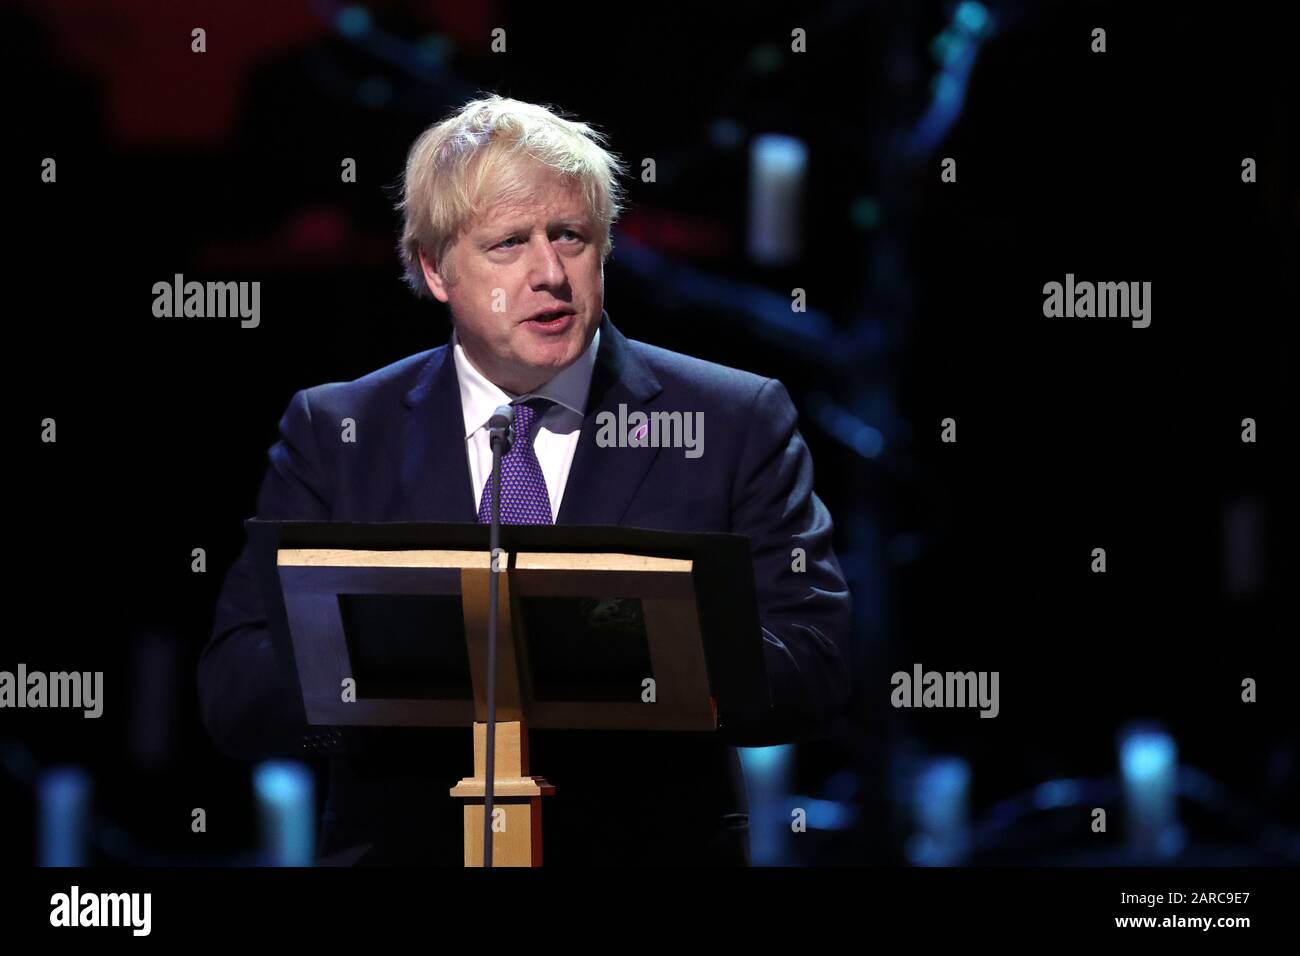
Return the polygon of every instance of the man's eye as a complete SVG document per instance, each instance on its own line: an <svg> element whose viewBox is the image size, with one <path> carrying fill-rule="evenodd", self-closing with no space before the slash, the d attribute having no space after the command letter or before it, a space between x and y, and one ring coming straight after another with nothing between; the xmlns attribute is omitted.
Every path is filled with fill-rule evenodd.
<svg viewBox="0 0 1300 956"><path fill-rule="evenodd" d="M497 244L494 248L514 248L511 244L524 241L521 237L510 237ZM566 229L561 232L560 237L575 239L581 241L583 237L576 230L570 229Z"/></svg>

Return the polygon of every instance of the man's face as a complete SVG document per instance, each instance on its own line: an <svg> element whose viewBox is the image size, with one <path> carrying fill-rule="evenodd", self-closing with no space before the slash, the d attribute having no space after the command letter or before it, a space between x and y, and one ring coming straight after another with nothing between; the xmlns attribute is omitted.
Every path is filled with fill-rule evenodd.
<svg viewBox="0 0 1300 956"><path fill-rule="evenodd" d="M536 169L521 200L498 202L460 233L441 263L433 263L421 255L425 278L435 298L450 305L459 339L473 365L497 386L514 393L531 392L577 359L589 345L600 323L603 307L603 270L597 236L578 185L544 169ZM445 273L450 268L454 282L448 286Z"/></svg>

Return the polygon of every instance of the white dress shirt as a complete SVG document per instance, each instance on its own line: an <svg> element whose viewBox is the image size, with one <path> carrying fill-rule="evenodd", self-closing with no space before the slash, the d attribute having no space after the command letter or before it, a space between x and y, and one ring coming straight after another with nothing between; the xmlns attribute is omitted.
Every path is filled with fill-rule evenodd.
<svg viewBox="0 0 1300 956"><path fill-rule="evenodd" d="M559 513L567 480L580 435L600 336L599 328L586 351L573 363L537 389L521 396L506 392L491 382L472 365L456 335L452 337L454 359L459 385L466 437L466 448L476 510L491 472L492 458L487 423L498 406L533 397L547 398L556 403L543 416L534 430L534 447L548 490L553 522Z"/></svg>

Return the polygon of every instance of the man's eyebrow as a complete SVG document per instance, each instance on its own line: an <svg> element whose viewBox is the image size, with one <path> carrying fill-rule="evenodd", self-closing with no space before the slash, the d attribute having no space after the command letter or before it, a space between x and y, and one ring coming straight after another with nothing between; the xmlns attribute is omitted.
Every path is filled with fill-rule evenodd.
<svg viewBox="0 0 1300 956"><path fill-rule="evenodd" d="M520 222L483 226L475 231L483 237L512 235L524 231L528 231L529 223ZM576 226L584 228L590 228L590 220L585 214L574 217L559 217L550 221L548 225L548 231L565 226L569 227Z"/></svg>

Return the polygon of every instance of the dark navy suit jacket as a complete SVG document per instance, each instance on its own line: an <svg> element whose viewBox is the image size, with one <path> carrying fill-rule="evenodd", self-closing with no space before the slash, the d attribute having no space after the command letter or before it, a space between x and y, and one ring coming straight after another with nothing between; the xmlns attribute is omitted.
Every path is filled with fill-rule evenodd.
<svg viewBox="0 0 1300 956"><path fill-rule="evenodd" d="M751 540L765 659L773 703L770 720L721 735L532 731L530 769L555 785L558 794L543 801L545 864L745 864L748 860L747 802L735 745L762 745L814 738L846 703L850 690L849 597L832 545L831 517L813 491L813 469L792 402L779 382L625 339L604 316L587 411L556 523L614 525L680 531L718 531L744 534ZM250 548L246 547L226 577L198 674L203 722L221 752L245 759L287 754L331 757L329 795L322 824L321 855L353 863L462 864L462 807L447 790L472 770L472 747L465 729L365 729L343 746L338 735L316 733L302 722L301 704L274 658ZM410 356L353 382L328 384L296 392L284 414L257 502L258 518L363 522L474 522L476 517L456 371L449 345ZM691 460L678 448L626 450L596 444L596 415L623 405L630 411L704 412L704 454ZM355 419L357 442L339 440L344 418ZM807 570L795 570L795 548L804 549Z"/></svg>

